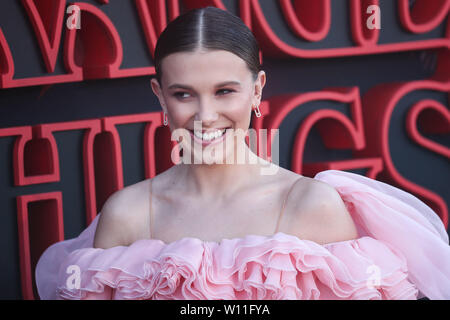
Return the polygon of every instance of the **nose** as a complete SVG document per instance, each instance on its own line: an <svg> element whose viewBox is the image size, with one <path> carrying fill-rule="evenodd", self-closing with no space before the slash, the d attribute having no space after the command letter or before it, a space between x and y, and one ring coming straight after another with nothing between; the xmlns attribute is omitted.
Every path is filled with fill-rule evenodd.
<svg viewBox="0 0 450 320"><path fill-rule="evenodd" d="M201 121L202 126L204 127L208 127L210 126L218 120L219 116L219 114L213 103L204 102L200 102L196 113L194 119L196 121Z"/></svg>

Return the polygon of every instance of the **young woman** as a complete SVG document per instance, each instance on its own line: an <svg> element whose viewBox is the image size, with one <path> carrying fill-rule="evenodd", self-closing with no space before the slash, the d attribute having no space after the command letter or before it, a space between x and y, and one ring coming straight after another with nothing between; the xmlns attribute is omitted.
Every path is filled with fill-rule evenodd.
<svg viewBox="0 0 450 320"><path fill-rule="evenodd" d="M266 76L259 63L259 48L253 34L238 17L217 8L208 7L190 11L171 22L160 36L155 51L156 78L151 80L152 89L159 99L171 131L179 131L182 138L183 157L187 155L192 162L183 162L152 178L124 188L111 195L94 221L77 238L56 243L45 251L36 267L36 279L40 297L45 299L385 299L450 298L450 252L446 230L435 212L414 196L390 185L355 174L334 170L323 171L311 179L279 167L271 174L262 174L262 168L271 164L257 156L243 141L245 135L233 134L239 131L248 133L252 111L258 112ZM243 152L247 161L227 163L227 156ZM210 147L221 148L222 152L204 152Z"/></svg>

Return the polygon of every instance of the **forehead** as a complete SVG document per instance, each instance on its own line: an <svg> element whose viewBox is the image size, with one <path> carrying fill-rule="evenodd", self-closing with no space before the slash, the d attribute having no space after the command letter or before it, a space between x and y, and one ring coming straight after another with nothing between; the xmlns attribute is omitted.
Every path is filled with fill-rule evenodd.
<svg viewBox="0 0 450 320"><path fill-rule="evenodd" d="M251 73L243 59L236 55L230 52L222 50L216 50L212 51L181 52L170 54L162 60L163 86L166 86L176 82L185 84L196 85L213 85L216 83L230 80L234 80L244 82L251 78Z"/></svg>

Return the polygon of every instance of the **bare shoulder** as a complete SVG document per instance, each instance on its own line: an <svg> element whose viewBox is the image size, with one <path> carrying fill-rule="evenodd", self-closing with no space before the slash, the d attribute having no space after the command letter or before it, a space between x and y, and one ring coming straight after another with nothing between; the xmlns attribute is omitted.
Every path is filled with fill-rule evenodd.
<svg viewBox="0 0 450 320"><path fill-rule="evenodd" d="M94 247L99 248L108 248L116 246L125 246L129 245L138 239L143 238L147 235L146 224L147 215L145 214L148 207L149 188L148 187L150 179L148 179L123 188L110 195L102 208L94 239Z"/></svg>
<svg viewBox="0 0 450 320"><path fill-rule="evenodd" d="M356 226L341 197L337 190L332 186L322 181L307 177L303 177L303 185L297 184L292 192L295 196L291 198L291 213L295 220L295 231L299 238L311 240L321 244L356 239L358 236Z"/></svg>
<svg viewBox="0 0 450 320"><path fill-rule="evenodd" d="M307 206L311 209L319 209L327 207L336 209L343 205L345 206L342 199L336 189L332 186L322 181L308 177L304 177L304 181L306 179L305 185L302 190L301 197L299 198L303 207Z"/></svg>

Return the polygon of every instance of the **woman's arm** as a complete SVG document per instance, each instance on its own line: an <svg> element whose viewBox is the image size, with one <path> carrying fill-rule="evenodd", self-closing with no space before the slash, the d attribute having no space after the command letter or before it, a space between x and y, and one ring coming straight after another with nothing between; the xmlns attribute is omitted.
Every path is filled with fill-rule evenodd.
<svg viewBox="0 0 450 320"><path fill-rule="evenodd" d="M114 192L110 197L109 197L103 206L101 211L101 215L99 219L94 238L94 248L99 248L106 249L117 246L127 246L134 242L132 234L133 235L137 233L136 224L136 216L133 212L132 204L127 196L127 188Z"/></svg>
<svg viewBox="0 0 450 320"><path fill-rule="evenodd" d="M93 247L96 248L106 249L118 246L127 246L134 241L132 241L129 235L132 234L134 226L130 218L130 205L126 203L126 199L125 192L119 190L111 195L107 200L103 206L95 234ZM104 287L104 291L100 293L90 292L82 299L84 300L114 300L115 289L106 285Z"/></svg>
<svg viewBox="0 0 450 320"><path fill-rule="evenodd" d="M302 239L306 239L314 241L320 244L325 244L334 242L350 240L358 238L357 228L340 195L334 187L322 181L310 181L312 182L302 193L297 199L297 209L295 221L292 225L296 230L301 230L298 236Z"/></svg>

